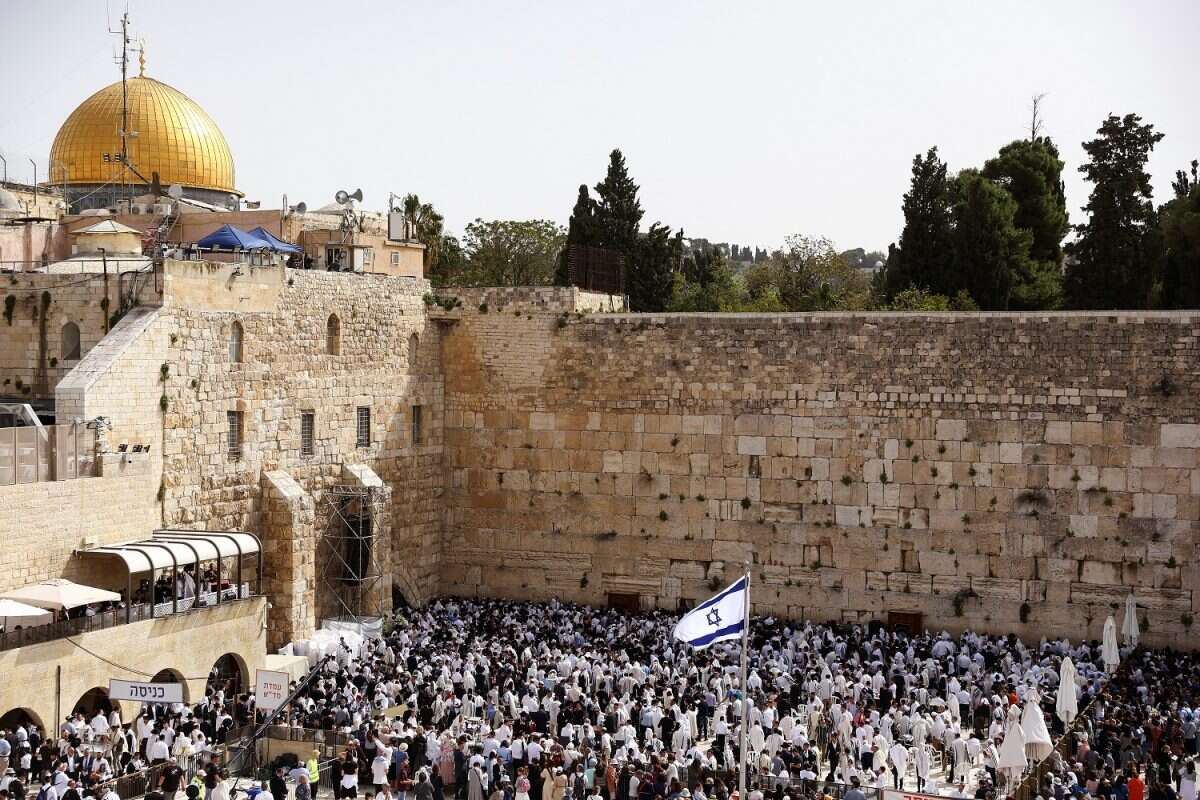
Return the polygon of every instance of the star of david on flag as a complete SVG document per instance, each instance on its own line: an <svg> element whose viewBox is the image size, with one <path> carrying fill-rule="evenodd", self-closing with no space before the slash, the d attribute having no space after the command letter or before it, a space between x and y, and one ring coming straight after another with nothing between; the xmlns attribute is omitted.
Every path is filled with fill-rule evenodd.
<svg viewBox="0 0 1200 800"><path fill-rule="evenodd" d="M683 617L675 626L674 637L686 642L699 650L717 642L741 638L743 632L748 589L748 579L744 576L712 598L698 606Z"/></svg>

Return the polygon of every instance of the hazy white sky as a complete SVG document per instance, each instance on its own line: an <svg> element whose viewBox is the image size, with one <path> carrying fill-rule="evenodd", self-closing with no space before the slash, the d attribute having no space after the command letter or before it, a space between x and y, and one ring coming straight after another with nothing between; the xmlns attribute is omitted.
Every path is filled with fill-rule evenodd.
<svg viewBox="0 0 1200 800"><path fill-rule="evenodd" d="M775 2L514 0L510 2L298 0L130 0L135 29L147 42L148 73L198 100L222 128L234 153L239 188L272 208L286 191L290 202L327 203L338 188L364 189L366 207L384 209L388 192L416 192L439 207L454 232L472 218L550 218L565 224L579 184L601 180L611 148L622 148L641 190L647 223L657 220L710 239L775 247L789 232L829 236L841 247L883 248L898 237L912 155L936 143L953 170L976 165L1026 130L1030 95L1045 91L1045 129L1063 149L1073 223L1080 221L1087 186L1077 177L1082 147L1107 113L1137 112L1166 134L1151 163L1157 200L1167 199L1173 172L1200 154L1200 32L1198 0L1036 0L1032 2ZM0 0L0 150L9 160L9 177L29 179L33 156L43 176L53 135L78 102L116 78L104 0ZM108 0L113 21L124 5Z"/></svg>

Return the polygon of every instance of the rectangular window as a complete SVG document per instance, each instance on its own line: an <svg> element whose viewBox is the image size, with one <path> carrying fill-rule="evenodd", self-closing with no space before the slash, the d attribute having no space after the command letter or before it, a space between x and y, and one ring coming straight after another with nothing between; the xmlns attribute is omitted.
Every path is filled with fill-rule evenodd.
<svg viewBox="0 0 1200 800"><path fill-rule="evenodd" d="M419 405L414 405L411 409L412 441L414 445L423 443L422 416L423 407Z"/></svg>
<svg viewBox="0 0 1200 800"><path fill-rule="evenodd" d="M369 407L358 407L356 419L356 447L362 448L369 447L371 442L371 411Z"/></svg>
<svg viewBox="0 0 1200 800"><path fill-rule="evenodd" d="M315 413L311 411L307 411L301 413L301 429L300 433L301 441L301 455L307 457L314 455Z"/></svg>
<svg viewBox="0 0 1200 800"><path fill-rule="evenodd" d="M392 266L400 266L400 253L394 251L390 253L390 262Z"/></svg>
<svg viewBox="0 0 1200 800"><path fill-rule="evenodd" d="M242 456L242 443L243 439L242 422L242 412L238 411L227 411L227 447L228 457L233 460L239 460Z"/></svg>
<svg viewBox="0 0 1200 800"><path fill-rule="evenodd" d="M364 267L369 267L373 265L373 248L368 247L364 248L363 263Z"/></svg>

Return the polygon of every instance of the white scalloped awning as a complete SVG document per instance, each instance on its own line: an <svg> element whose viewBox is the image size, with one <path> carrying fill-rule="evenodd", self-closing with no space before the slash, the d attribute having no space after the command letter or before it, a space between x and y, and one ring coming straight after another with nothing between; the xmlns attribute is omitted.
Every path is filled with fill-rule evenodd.
<svg viewBox="0 0 1200 800"><path fill-rule="evenodd" d="M79 555L87 557L106 557L121 559L130 573L141 573L153 570L172 569L188 565L259 553L261 548L258 536L244 532L229 532L161 530L155 532L152 538L119 544L109 545L79 551Z"/></svg>

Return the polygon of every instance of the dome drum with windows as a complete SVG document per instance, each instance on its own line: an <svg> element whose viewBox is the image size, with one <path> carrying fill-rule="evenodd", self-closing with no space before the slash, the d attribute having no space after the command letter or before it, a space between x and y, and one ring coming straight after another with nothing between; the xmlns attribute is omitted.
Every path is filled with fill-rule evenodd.
<svg viewBox="0 0 1200 800"><path fill-rule="evenodd" d="M87 98L66 120L56 136L50 154L50 183L64 186L73 211L115 207L118 201L147 193L153 174L157 172L162 189L178 184L186 197L235 211L242 193L236 191L233 158L224 136L206 112L183 93L150 77L138 76L127 79L128 134L126 138L128 169L122 160L122 83L118 81Z"/></svg>

